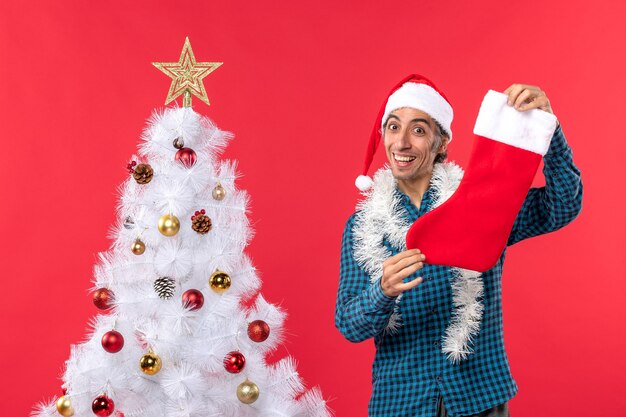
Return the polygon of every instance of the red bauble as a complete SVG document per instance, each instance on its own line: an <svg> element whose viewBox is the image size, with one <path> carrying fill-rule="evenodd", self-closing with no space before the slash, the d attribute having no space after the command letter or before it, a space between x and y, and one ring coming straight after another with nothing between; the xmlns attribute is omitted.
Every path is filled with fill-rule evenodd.
<svg viewBox="0 0 626 417"><path fill-rule="evenodd" d="M124 344L124 339L121 333L114 330L112 330L105 333L102 338L101 342L103 347L107 352L112 353L117 353L123 348Z"/></svg>
<svg viewBox="0 0 626 417"><path fill-rule="evenodd" d="M228 353L224 359L224 366L226 370L230 373L238 373L242 371L245 365L245 357L240 352L236 351L231 351L233 352Z"/></svg>
<svg viewBox="0 0 626 417"><path fill-rule="evenodd" d="M175 160L178 161L188 168L193 166L196 162L196 153L190 148L182 148L176 152L175 156Z"/></svg>
<svg viewBox="0 0 626 417"><path fill-rule="evenodd" d="M106 288L100 288L95 290L93 294L93 301L96 307L101 310L106 310L111 308L114 296L113 292Z"/></svg>
<svg viewBox="0 0 626 417"><path fill-rule="evenodd" d="M183 306L193 311L200 309L204 303L204 297L201 291L194 289L189 289L183 293L182 298Z"/></svg>
<svg viewBox="0 0 626 417"><path fill-rule="evenodd" d="M269 336L270 332L270 328L268 324L262 320L255 320L248 325L248 330L247 330L249 338L253 341L259 343L265 341Z"/></svg>
<svg viewBox="0 0 626 417"><path fill-rule="evenodd" d="M106 396L102 395L94 399L92 403L92 410L95 415L105 417L110 416L114 411L114 403L112 399Z"/></svg>

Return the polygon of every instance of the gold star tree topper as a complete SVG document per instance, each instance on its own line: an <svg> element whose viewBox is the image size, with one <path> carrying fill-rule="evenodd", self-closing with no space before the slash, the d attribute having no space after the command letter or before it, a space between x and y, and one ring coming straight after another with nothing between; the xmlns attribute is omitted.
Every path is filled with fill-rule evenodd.
<svg viewBox="0 0 626 417"><path fill-rule="evenodd" d="M186 39L178 62L153 62L152 64L172 79L166 100L166 105L181 95L183 95L183 107L191 107L191 93L210 106L210 104L202 79L223 64L222 62L196 62L188 36Z"/></svg>

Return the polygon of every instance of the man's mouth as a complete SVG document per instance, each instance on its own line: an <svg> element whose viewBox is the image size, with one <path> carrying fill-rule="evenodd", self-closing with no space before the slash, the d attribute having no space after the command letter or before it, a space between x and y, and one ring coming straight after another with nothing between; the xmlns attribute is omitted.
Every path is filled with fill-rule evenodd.
<svg viewBox="0 0 626 417"><path fill-rule="evenodd" d="M416 156L404 155L399 155L394 153L393 156L394 160L398 166L407 166L411 164L416 158Z"/></svg>

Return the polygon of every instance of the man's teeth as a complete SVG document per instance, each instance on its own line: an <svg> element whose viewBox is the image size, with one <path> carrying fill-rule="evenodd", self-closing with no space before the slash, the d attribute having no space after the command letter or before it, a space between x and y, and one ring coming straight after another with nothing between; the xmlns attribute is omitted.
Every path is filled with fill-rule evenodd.
<svg viewBox="0 0 626 417"><path fill-rule="evenodd" d="M400 162L408 162L412 161L417 158L413 156L404 156L396 155L394 154L395 161L396 160Z"/></svg>

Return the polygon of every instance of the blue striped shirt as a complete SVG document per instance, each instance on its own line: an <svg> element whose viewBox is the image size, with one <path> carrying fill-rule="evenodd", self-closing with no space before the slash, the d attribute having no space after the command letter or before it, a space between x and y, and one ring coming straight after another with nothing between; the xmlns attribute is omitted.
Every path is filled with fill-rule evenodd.
<svg viewBox="0 0 626 417"><path fill-rule="evenodd" d="M352 343L374 338L376 352L372 372L372 395L369 405L369 415L373 417L386 416L436 417L437 397L442 394L448 412L452 417L473 415L508 401L517 393L518 388L511 374L503 339L501 289L502 270L506 248L495 266L482 274L484 286L484 311L479 333L473 343L474 353L459 364L452 364L441 350L441 341L452 313L452 293L449 282L452 272L450 267L427 264L408 279L424 276L424 283L405 293L399 305L403 324L396 334L383 333L395 306L395 297L386 297L380 286L380 279L371 284L369 274L353 259L353 230L356 212L346 222L342 240L340 280L336 303L335 323L340 332ZM571 222L580 213L582 202L582 184L579 169L574 165L571 151L559 126L555 132L548 151L544 157L545 187L530 189L518 214L508 240L507 247L527 238L555 231ZM397 189L402 201L401 208L411 223L431 209L433 188L428 188L418 209L407 196ZM384 244L394 256L398 251L381 236Z"/></svg>

